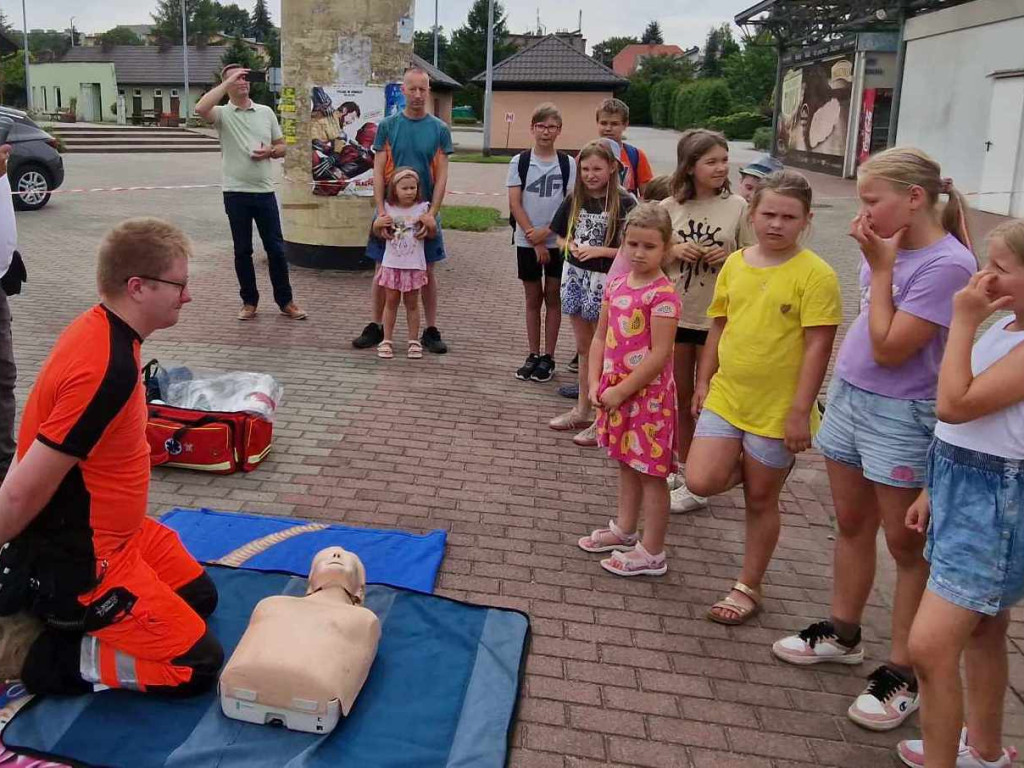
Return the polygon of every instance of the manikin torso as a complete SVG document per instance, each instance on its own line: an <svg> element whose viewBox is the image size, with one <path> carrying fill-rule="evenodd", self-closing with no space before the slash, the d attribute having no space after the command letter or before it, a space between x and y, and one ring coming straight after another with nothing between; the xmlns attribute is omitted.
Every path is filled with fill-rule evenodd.
<svg viewBox="0 0 1024 768"><path fill-rule="evenodd" d="M247 629L221 675L220 686L222 695L256 701L265 706L322 714L332 699L338 699L343 714L347 716L367 677L376 654L380 633L379 620L374 613L361 605L365 591L365 572L359 558L337 546L318 552L311 568L307 595L303 597L275 596L264 599L256 606Z"/></svg>

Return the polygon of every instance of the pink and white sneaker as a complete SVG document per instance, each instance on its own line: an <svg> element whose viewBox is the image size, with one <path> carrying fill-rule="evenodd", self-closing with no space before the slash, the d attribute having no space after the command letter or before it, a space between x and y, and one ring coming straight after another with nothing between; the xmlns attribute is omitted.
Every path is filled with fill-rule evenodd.
<svg viewBox="0 0 1024 768"><path fill-rule="evenodd" d="M863 660L863 651L860 645L859 632L856 644L848 647L839 641L833 625L830 621L821 621L810 625L797 634L789 636L775 642L772 647L773 654L781 660L791 664L803 666L824 663L835 663L847 665L860 664Z"/></svg>
<svg viewBox="0 0 1024 768"><path fill-rule="evenodd" d="M639 541L631 551L615 551L611 557L600 561L600 565L607 571L616 575L627 577L643 575L656 576L664 575L667 571L667 562L664 552L657 555L651 555Z"/></svg>
<svg viewBox="0 0 1024 768"><path fill-rule="evenodd" d="M882 665L869 675L869 683L865 690L848 709L848 717L855 723L867 729L875 731L887 731L898 727L919 708L919 696L916 680L909 681L887 665Z"/></svg>
<svg viewBox="0 0 1024 768"><path fill-rule="evenodd" d="M1004 748L1003 753L997 761L987 761L981 758L975 749L967 744L967 728L961 730L958 755L956 764L957 768L1010 768L1018 753L1015 747ZM903 740L897 746L897 753L901 761L912 768L925 768L923 740Z"/></svg>

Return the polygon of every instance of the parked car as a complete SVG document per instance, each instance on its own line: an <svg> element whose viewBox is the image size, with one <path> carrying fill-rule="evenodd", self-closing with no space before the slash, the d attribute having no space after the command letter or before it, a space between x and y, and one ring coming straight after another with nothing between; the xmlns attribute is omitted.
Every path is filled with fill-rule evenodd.
<svg viewBox="0 0 1024 768"><path fill-rule="evenodd" d="M15 208L22 210L37 210L46 205L53 190L59 188L64 180L63 160L58 150L59 144L55 138L40 128L24 111L0 106L0 116L8 117L14 122L7 139L12 148L8 164L8 176L12 190L15 194L13 200Z"/></svg>

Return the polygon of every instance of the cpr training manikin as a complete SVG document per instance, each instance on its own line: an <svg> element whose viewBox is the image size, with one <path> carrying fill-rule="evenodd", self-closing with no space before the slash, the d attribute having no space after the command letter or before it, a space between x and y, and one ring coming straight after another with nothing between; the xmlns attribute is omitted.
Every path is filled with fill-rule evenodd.
<svg viewBox="0 0 1024 768"><path fill-rule="evenodd" d="M339 547L331 547L318 552L311 565L306 596L272 596L258 602L247 629L221 675L219 686L222 710L228 717L249 722L283 725L292 730L325 734L335 727L341 714L348 715L366 680L375 657L381 632L378 617L363 605L366 581L365 570L358 556Z"/></svg>

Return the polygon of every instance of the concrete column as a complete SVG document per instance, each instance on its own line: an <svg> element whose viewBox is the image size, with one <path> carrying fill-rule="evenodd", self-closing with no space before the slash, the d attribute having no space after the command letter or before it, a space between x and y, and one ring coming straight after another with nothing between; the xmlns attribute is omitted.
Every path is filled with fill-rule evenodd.
<svg viewBox="0 0 1024 768"><path fill-rule="evenodd" d="M285 179L280 193L287 260L299 266L332 269L359 269L372 267L364 253L373 211L373 198L342 193L335 196L313 194L311 152L311 94L314 86L328 89L343 85L384 86L400 82L413 54L413 0L282 0L282 56L284 97L280 117L289 144L285 160Z"/></svg>

